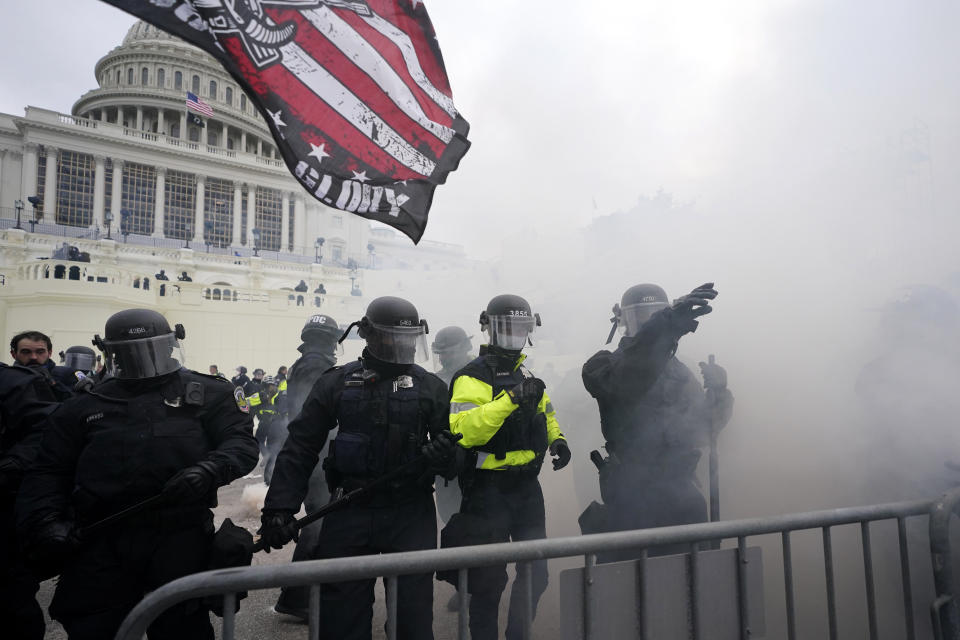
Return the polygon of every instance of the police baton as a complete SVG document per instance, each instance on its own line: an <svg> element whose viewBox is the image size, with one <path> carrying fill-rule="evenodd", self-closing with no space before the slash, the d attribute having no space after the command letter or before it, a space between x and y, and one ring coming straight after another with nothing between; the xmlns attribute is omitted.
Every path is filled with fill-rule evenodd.
<svg viewBox="0 0 960 640"><path fill-rule="evenodd" d="M294 531L298 531L333 512L342 509L355 501L368 495L399 478L419 469L427 463L429 458L425 455L421 455L372 481L368 484L345 493L319 509L298 519L286 525ZM262 551L266 548L266 542L259 536L255 541L252 549L254 553ZM452 434L455 442L462 438L462 434Z"/></svg>
<svg viewBox="0 0 960 640"><path fill-rule="evenodd" d="M709 522L719 521L719 489L718 466L718 436L714 416L714 410L717 400L714 389L707 388L707 395L710 414L709 423L709 473L710 507ZM707 359L710 365L715 365L715 354L710 354Z"/></svg>

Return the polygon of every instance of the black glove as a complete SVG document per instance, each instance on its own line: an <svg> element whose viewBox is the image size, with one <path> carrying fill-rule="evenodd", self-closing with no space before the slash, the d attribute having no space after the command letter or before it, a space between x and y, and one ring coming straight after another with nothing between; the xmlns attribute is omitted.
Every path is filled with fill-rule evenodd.
<svg viewBox="0 0 960 640"><path fill-rule="evenodd" d="M30 545L31 555L41 557L46 555L60 557L66 556L80 547L80 539L76 528L73 522L59 517L54 517L40 524L34 534L32 543Z"/></svg>
<svg viewBox="0 0 960 640"><path fill-rule="evenodd" d="M571 458L571 452L564 438L558 438L550 444L549 451L551 456L553 456L553 469L558 470L564 468L569 462Z"/></svg>
<svg viewBox="0 0 960 640"><path fill-rule="evenodd" d="M91 376L85 376L79 379L75 384L73 388L73 391L78 394L92 390L96 383L96 380Z"/></svg>
<svg viewBox="0 0 960 640"><path fill-rule="evenodd" d="M461 436L456 436L448 431L440 431L435 437L431 438L430 442L422 447L422 452L432 467L437 468L445 468L453 459L456 453L457 443Z"/></svg>
<svg viewBox="0 0 960 640"><path fill-rule="evenodd" d="M216 466L211 462L205 461L181 470L168 480L162 489L162 493L171 502L199 500L207 495L214 486Z"/></svg>
<svg viewBox="0 0 960 640"><path fill-rule="evenodd" d="M545 385L543 381L538 378L533 377L526 378L519 384L507 391L507 393L515 405L531 405L535 406L539 404L545 389Z"/></svg>
<svg viewBox="0 0 960 640"><path fill-rule="evenodd" d="M280 510L263 510L261 520L261 527L257 532L264 544L264 551L269 553L271 549L280 549L291 540L298 541L299 537L299 530L296 526L296 520L293 512Z"/></svg>
<svg viewBox="0 0 960 640"><path fill-rule="evenodd" d="M718 391L726 389L727 385L727 374L724 368L716 364L714 355L710 354L707 362L699 362L703 379L703 385L705 389Z"/></svg>
<svg viewBox="0 0 960 640"><path fill-rule="evenodd" d="M671 307L675 320L685 332L691 332L695 330L698 324L695 318L712 312L709 302L717 297L718 293L714 288L713 283L705 283L684 296L675 299Z"/></svg>

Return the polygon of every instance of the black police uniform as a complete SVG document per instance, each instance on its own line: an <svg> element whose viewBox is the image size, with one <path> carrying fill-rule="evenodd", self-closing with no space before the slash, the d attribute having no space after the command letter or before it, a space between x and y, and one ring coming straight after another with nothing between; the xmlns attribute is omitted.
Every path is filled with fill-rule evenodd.
<svg viewBox="0 0 960 640"><path fill-rule="evenodd" d="M27 537L49 519L71 519L81 528L162 492L166 481L183 469L202 462L214 470L210 489L201 498L161 506L134 516L94 535L77 552L62 574L49 612L62 623L72 639L111 638L128 612L146 593L171 580L207 569L213 530L211 506L216 505L216 489L249 472L256 465L258 453L250 415L240 409L230 384L216 377L181 369L159 377L135 380L109 379L66 402L52 415L35 465L25 479L17 502L18 530ZM150 627L149 638L214 638L207 610L197 601L189 601L163 612Z"/></svg>
<svg viewBox="0 0 960 640"><path fill-rule="evenodd" d="M33 464L41 439L43 421L58 405L49 385L33 368L0 364L0 618L5 636L30 640L41 640L44 636L45 626L43 613L35 598L39 583L24 564L18 547L15 529L14 505L23 474Z"/></svg>
<svg viewBox="0 0 960 640"><path fill-rule="evenodd" d="M606 530L624 530L668 526L707 521L706 501L698 488L695 472L711 427L712 409L699 382L691 371L674 356L680 337L691 330L688 320L669 307L653 314L634 336L623 337L615 351L599 351L583 365L582 377L585 388L598 402L602 430L610 458L600 471L601 494L606 505ZM604 561L636 556L628 553L605 556ZM730 392L724 389L725 403L732 403ZM660 548L657 553L672 553L677 549Z"/></svg>
<svg viewBox="0 0 960 640"><path fill-rule="evenodd" d="M333 345L319 345L305 342L297 348L302 354L289 369L287 392L287 399L291 420L299 413L314 385L321 375L336 364L336 358L332 355ZM307 512L316 511L329 501L330 493L321 465L317 465L310 477L308 490L303 502ZM276 608L278 612L302 616L306 613L308 606L309 587L284 587L281 592ZM318 550L317 546L322 523L316 521L301 530L292 558L293 562L316 559ZM326 443L317 456L321 459L325 457L327 449Z"/></svg>
<svg viewBox="0 0 960 640"><path fill-rule="evenodd" d="M332 428L340 428L325 462L331 487L351 491L419 456L420 448L431 438L448 427L447 391L443 382L419 366L390 364L374 359L365 351L362 360L329 370L319 378L297 418L290 423L288 439L280 453L263 512L296 513L306 494L309 477ZM432 496L432 476L418 470L365 499L324 517L319 543L319 557L328 558L429 549L436 547L436 514ZM320 637L330 640L358 640L371 638L373 579L321 585ZM399 576L397 637L403 640L432 639L432 574Z"/></svg>

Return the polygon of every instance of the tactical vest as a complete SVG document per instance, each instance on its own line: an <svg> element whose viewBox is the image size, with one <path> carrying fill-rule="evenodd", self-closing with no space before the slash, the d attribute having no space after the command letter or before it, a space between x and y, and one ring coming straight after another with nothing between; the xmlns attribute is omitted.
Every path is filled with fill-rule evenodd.
<svg viewBox="0 0 960 640"><path fill-rule="evenodd" d="M417 365L412 365L406 374L390 379L369 378L375 372L363 369L361 362L353 362L344 366L344 384L338 405L338 434L330 444L329 455L323 466L328 470L331 486L345 486L372 480L416 458L425 439L425 430L420 409L420 388L425 371Z"/></svg>
<svg viewBox="0 0 960 640"><path fill-rule="evenodd" d="M536 454L535 461L541 460L548 447L546 415L535 407L525 407L521 406L511 413L494 436L484 444L474 447L475 450L494 454L497 460L504 460L508 451L531 450ZM513 388L532 375L523 365L509 371L496 370L481 356L464 367L461 371L461 375L467 375L492 386L492 398L496 398L502 391Z"/></svg>

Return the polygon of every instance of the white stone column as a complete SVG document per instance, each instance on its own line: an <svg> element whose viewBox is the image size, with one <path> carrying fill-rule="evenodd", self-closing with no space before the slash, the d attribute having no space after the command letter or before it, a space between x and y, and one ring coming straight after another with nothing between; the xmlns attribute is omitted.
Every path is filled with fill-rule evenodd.
<svg viewBox="0 0 960 640"><path fill-rule="evenodd" d="M13 199L20 199L25 201L30 196L36 195L37 179L38 149L38 144L28 142L24 144L22 163L20 195Z"/></svg>
<svg viewBox="0 0 960 640"><path fill-rule="evenodd" d="M246 132L242 130L241 129L240 147L240 151L246 153L247 149L246 148Z"/></svg>
<svg viewBox="0 0 960 640"><path fill-rule="evenodd" d="M123 175L124 161L119 159L113 159L113 172L111 202L111 213L113 217L113 223L118 229L121 222L122 196L122 179Z"/></svg>
<svg viewBox="0 0 960 640"><path fill-rule="evenodd" d="M289 252L289 206L291 193L284 191L282 194L281 208L282 206L281 217L281 232L280 251Z"/></svg>
<svg viewBox="0 0 960 640"><path fill-rule="evenodd" d="M181 110L180 117L180 129L179 136L181 140L187 140L187 125L186 112Z"/></svg>
<svg viewBox="0 0 960 640"><path fill-rule="evenodd" d="M193 242L202 244L204 241L204 232L205 218L204 214L205 208L205 176L199 174L197 177L196 191L195 224Z"/></svg>
<svg viewBox="0 0 960 640"><path fill-rule="evenodd" d="M260 156L261 154L262 156L263 144L262 139L257 138L257 146L256 155Z"/></svg>
<svg viewBox="0 0 960 640"><path fill-rule="evenodd" d="M56 195L57 191L56 187L59 150L53 147L47 146L46 151L45 184L43 198L43 209L44 217L48 223L56 223Z"/></svg>
<svg viewBox="0 0 960 640"><path fill-rule="evenodd" d="M0 208L2 208L3 204L3 163L6 153L6 149L0 148Z"/></svg>
<svg viewBox="0 0 960 640"><path fill-rule="evenodd" d="M233 212L232 227L232 238L231 242L232 246L237 247L241 246L241 220L242 196L241 189L243 184L239 182L234 182Z"/></svg>
<svg viewBox="0 0 960 640"><path fill-rule="evenodd" d="M157 124L158 134L162 135L166 135L165 127L165 123L164 110L160 108L157 113Z"/></svg>
<svg viewBox="0 0 960 640"><path fill-rule="evenodd" d="M164 237L165 198L165 183L166 167L157 167L156 172L156 188L154 218L154 226L153 237Z"/></svg>
<svg viewBox="0 0 960 640"><path fill-rule="evenodd" d="M301 193L295 193L294 198L294 252L302 255L306 254L305 235L305 208L304 195Z"/></svg>
<svg viewBox="0 0 960 640"><path fill-rule="evenodd" d="M138 131L143 129L143 108L138 106L136 109L136 128Z"/></svg>
<svg viewBox="0 0 960 640"><path fill-rule="evenodd" d="M93 214L91 224L94 229L98 228L102 229L104 225L105 185L105 157L101 155L94 155L95 166L94 173L94 185Z"/></svg>
<svg viewBox="0 0 960 640"><path fill-rule="evenodd" d="M246 229L247 245L248 249L254 247L254 240L252 231L255 226L255 201L256 193L255 186L251 184L247 184L247 229Z"/></svg>
<svg viewBox="0 0 960 640"><path fill-rule="evenodd" d="M225 121L222 125L222 135L221 133L222 138L220 146L224 149L228 149L228 126Z"/></svg>

